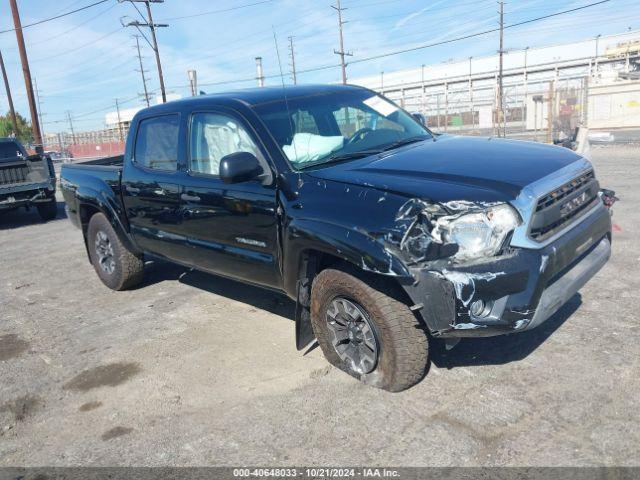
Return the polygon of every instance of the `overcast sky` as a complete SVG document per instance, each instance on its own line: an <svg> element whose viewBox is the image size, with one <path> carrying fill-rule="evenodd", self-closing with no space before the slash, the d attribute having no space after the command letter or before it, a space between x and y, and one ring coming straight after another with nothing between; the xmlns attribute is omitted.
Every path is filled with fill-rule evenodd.
<svg viewBox="0 0 640 480"><path fill-rule="evenodd" d="M168 91L188 95L187 69L197 70L200 89L210 92L255 86L255 56L263 56L265 75L277 75L279 71L273 34L275 29L283 69L289 82L288 36L294 36L297 70L336 65L339 59L333 52L338 45L336 12L330 6L331 0L168 0L152 6L155 22L170 24L158 32L159 47ZM142 104L137 94L143 90L132 35L138 32L133 28L121 28L120 17L141 20L132 3L110 1L50 22L24 29L31 69L39 90L46 132L66 131L66 111L71 110L77 131L103 127L105 112L114 109L114 99L118 98L125 108ZM494 28L498 21L496 0L343 0L345 45L354 60ZM605 35L640 29L640 0L613 0L578 12L507 30L505 37L505 49L518 49L592 38L598 34ZM351 78L467 57L494 54L498 48L498 34L494 33L482 37L352 65L347 68ZM505 4L505 22L509 24L592 3L597 0L512 0ZM0 40L17 111L28 117L24 85L14 31L0 34ZM23 25L91 4L98 0L18 0ZM337 82L342 78L338 67L298 75L299 83ZM141 40L149 88L157 93L159 84L153 53L145 41ZM8 2L0 2L0 30L13 28ZM0 86L0 109L5 112L8 108L4 91ZM280 78L271 78L266 84L279 84Z"/></svg>

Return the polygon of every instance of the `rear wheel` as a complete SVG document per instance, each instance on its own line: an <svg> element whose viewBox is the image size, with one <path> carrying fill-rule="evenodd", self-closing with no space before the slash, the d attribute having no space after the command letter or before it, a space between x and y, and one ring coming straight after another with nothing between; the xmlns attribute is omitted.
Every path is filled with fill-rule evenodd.
<svg viewBox="0 0 640 480"><path fill-rule="evenodd" d="M55 198L52 198L49 202L45 203L39 204L37 206L38 213L43 220L47 221L56 218L57 214L57 202Z"/></svg>
<svg viewBox="0 0 640 480"><path fill-rule="evenodd" d="M91 217L87 233L87 242L91 261L100 279L105 285L114 290L124 290L132 287L142 282L144 271L144 263L142 258L131 253L120 240L106 217L100 212Z"/></svg>
<svg viewBox="0 0 640 480"><path fill-rule="evenodd" d="M321 272L314 280L312 288L311 315L313 329L323 353L330 363L366 383L388 391L401 391L414 385L424 377L428 363L428 338L424 328L406 304L396 298L385 283L377 278L363 280L358 273L332 269L328 269Z"/></svg>

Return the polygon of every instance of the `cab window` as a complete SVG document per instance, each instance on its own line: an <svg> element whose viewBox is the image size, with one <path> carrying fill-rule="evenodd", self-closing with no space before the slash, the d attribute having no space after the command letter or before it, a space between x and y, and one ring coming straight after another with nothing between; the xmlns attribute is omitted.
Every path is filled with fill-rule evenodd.
<svg viewBox="0 0 640 480"><path fill-rule="evenodd" d="M244 127L235 119L227 115L215 113L197 113L192 116L190 134L190 147L189 152L190 172L219 176L219 167L221 159L227 155L239 152L249 152L259 158L260 154L258 148Z"/></svg>
<svg viewBox="0 0 640 480"><path fill-rule="evenodd" d="M168 171L177 171L177 166L179 131L179 115L172 114L144 119L140 121L136 137L134 152L134 161L141 166L145 168Z"/></svg>

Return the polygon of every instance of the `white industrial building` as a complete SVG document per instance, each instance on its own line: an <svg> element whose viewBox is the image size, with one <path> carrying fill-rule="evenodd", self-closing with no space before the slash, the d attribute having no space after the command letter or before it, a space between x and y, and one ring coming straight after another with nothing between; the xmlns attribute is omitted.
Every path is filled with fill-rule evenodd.
<svg viewBox="0 0 640 480"><path fill-rule="evenodd" d="M506 52L503 57L504 114L507 133L511 135L519 134L548 136L560 125L570 129L581 123L595 129L640 128L640 32L635 31L617 35L603 36L579 42ZM393 72L381 72L375 75L349 80L354 84L362 85L383 93L412 112L419 112L426 116L431 127L442 130L476 132L497 129L499 124L498 105L499 59L497 55L475 57Z"/></svg>

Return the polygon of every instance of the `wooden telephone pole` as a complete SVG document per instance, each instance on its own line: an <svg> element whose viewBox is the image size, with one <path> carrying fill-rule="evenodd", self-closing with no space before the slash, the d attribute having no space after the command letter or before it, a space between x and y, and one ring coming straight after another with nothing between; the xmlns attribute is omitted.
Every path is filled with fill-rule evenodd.
<svg viewBox="0 0 640 480"><path fill-rule="evenodd" d="M10 87L1 51L0 53L0 65L2 72L7 97L11 115L13 127L13 132L14 136L18 136L18 130L17 119L14 107Z"/></svg>
<svg viewBox="0 0 640 480"><path fill-rule="evenodd" d="M9 0L13 18L18 46L27 93L27 97L29 105L33 135L36 152L43 153L43 145L38 115L30 71L19 13L16 0Z"/></svg>
<svg viewBox="0 0 640 480"><path fill-rule="evenodd" d="M160 59L159 50L156 35L156 29L160 27L167 27L169 24L162 24L154 23L150 3L163 3L165 0L129 0L132 4L137 3L144 3L146 7L147 15L145 23L137 21L128 22L127 24L123 24L123 26L134 26L142 33L139 27L146 27L150 29L151 37L151 42L143 35L145 39L149 44L155 54L156 63L157 67L161 93L163 103L166 103L166 94L163 75L162 67ZM117 0L121 2L125 0ZM144 15L140 15L144 18Z"/></svg>

